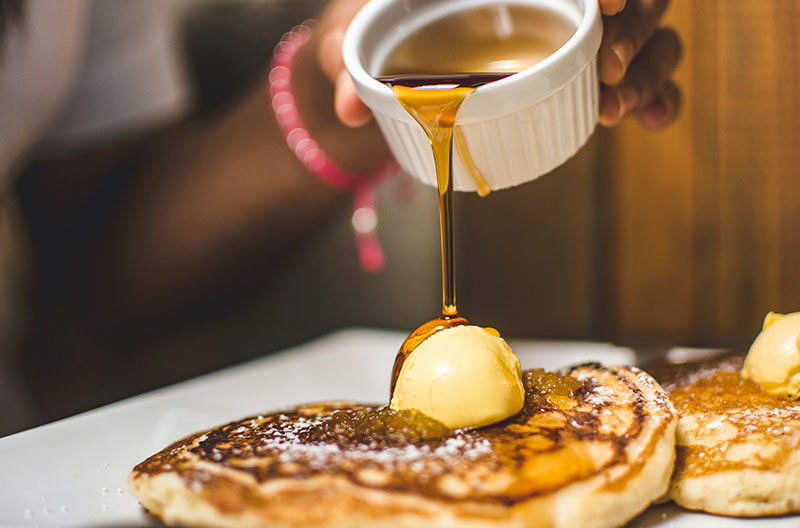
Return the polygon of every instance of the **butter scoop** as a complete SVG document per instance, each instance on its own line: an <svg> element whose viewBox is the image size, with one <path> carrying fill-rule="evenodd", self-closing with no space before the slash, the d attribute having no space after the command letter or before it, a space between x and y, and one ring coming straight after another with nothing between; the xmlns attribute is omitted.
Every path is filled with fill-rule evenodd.
<svg viewBox="0 0 800 528"><path fill-rule="evenodd" d="M741 374L745 378L749 379L765 388L768 392L776 396L795 398L800 397L800 312L796 312L785 315L769 312L765 318L762 330L756 338L747 354Z"/></svg>
<svg viewBox="0 0 800 528"><path fill-rule="evenodd" d="M469 325L463 325L440 331L427 338L412 351L406 359L400 371L390 405L392 409L416 409L441 422L451 429L479 427L495 423L519 412L523 408L525 392L523 387L519 360L497 331Z"/></svg>

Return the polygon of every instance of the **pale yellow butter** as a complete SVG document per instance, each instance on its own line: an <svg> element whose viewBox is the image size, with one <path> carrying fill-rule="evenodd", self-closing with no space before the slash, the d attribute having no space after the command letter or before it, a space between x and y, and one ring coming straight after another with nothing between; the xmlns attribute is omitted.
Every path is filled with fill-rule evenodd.
<svg viewBox="0 0 800 528"><path fill-rule="evenodd" d="M768 392L777 396L796 398L800 397L800 312L791 313L785 315L769 312L765 318L762 330L756 338L751 347L745 360L741 375L764 387Z"/></svg>
<svg viewBox="0 0 800 528"><path fill-rule="evenodd" d="M495 330L466 325L443 330L426 339L407 357L400 372L391 402L391 409L417 409L453 429L485 426L502 420L520 411L524 402L524 391L519 360L508 345Z"/></svg>

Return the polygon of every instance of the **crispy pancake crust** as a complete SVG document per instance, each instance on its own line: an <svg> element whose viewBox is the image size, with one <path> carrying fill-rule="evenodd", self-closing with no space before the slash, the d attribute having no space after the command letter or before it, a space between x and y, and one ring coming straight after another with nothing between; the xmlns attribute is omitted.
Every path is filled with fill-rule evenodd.
<svg viewBox="0 0 800 528"><path fill-rule="evenodd" d="M504 422L480 429L454 431L442 438L405 443L352 445L347 442L310 442L308 433L325 422L337 410L365 406L343 403L323 403L241 420L181 440L136 466L129 478L129 488L145 507L167 523L205 526L338 527L351 526L478 527L485 526L546 527L612 527L627 522L667 490L674 459L675 412L665 392L646 373L631 367L604 368L597 365L583 365L564 371L576 388L567 392L548 390L548 378L538 371L525 371L526 402L522 412Z"/></svg>
<svg viewBox="0 0 800 528"><path fill-rule="evenodd" d="M655 368L650 370L669 392L680 417L677 434L677 459L669 496L683 507L719 514L735 516L756 516L785 514L800 511L800 402L773 396L739 375L744 356L730 356L705 362Z"/></svg>

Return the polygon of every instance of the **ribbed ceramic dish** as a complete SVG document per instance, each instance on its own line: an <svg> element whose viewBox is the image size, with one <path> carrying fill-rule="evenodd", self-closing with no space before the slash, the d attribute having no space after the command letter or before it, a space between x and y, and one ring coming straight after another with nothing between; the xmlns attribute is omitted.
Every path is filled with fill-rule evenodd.
<svg viewBox="0 0 800 528"><path fill-rule="evenodd" d="M597 0L371 0L356 16L346 34L344 45L344 61L360 96L372 110L394 155L405 170L427 184L436 185L436 180L430 144L421 128L396 100L390 88L375 79L386 56L405 36L427 23L460 10L496 4L527 5L556 12L574 23L576 31L566 44L543 61L510 77L480 87L468 97L460 109L456 123L462 129L469 155L492 189L496 190L524 183L550 171L570 158L586 143L596 126L599 102L596 57L602 34L602 25ZM467 168L461 148L454 150L454 190L476 191L475 181Z"/></svg>

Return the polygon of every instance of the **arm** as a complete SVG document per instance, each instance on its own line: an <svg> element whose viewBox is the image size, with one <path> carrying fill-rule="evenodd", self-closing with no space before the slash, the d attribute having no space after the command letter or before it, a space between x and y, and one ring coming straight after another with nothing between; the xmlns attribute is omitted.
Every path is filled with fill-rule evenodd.
<svg viewBox="0 0 800 528"><path fill-rule="evenodd" d="M219 120L205 125L183 124L146 141L144 160L124 198L115 211L102 238L91 246L80 267L86 274L81 293L93 302L97 312L119 321L147 320L187 309L233 288L245 286L254 276L265 275L338 205L348 201L348 197L316 180L293 155L276 125L263 80L257 83ZM344 167L357 171L372 168L384 162L388 154L375 124L354 130L341 124L333 113L333 86L320 67L318 57L325 22L302 51L295 68L297 103L311 131L325 149Z"/></svg>

